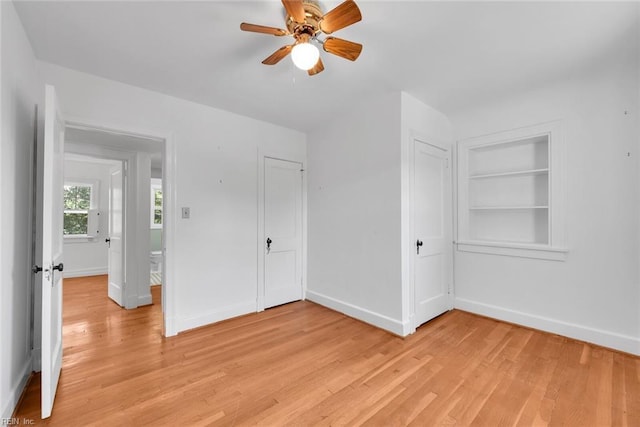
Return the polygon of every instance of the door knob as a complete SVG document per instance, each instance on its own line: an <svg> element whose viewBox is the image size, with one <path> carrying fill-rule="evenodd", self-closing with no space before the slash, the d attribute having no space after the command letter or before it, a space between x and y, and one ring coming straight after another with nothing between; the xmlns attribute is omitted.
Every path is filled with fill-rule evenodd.
<svg viewBox="0 0 640 427"><path fill-rule="evenodd" d="M52 269L53 270L57 270L61 272L63 272L64 268L64 267L63 263L59 263L57 266L53 266Z"/></svg>
<svg viewBox="0 0 640 427"><path fill-rule="evenodd" d="M35 265L32 267L32 271L34 274L42 271L43 270L42 267L38 266L39 265Z"/></svg>
<svg viewBox="0 0 640 427"><path fill-rule="evenodd" d="M417 240L416 242L417 254L419 254L420 247L424 244L423 243L421 240Z"/></svg>
<svg viewBox="0 0 640 427"><path fill-rule="evenodd" d="M266 239L267 249L267 254L270 250L270 248L272 241L269 237Z"/></svg>

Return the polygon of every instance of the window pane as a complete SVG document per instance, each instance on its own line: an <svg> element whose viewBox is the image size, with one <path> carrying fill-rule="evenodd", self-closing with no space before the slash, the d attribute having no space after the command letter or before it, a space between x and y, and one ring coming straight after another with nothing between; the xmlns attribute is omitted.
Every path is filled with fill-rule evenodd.
<svg viewBox="0 0 640 427"><path fill-rule="evenodd" d="M158 224L161 225L162 223L162 210L160 209L154 209L154 224Z"/></svg>
<svg viewBox="0 0 640 427"><path fill-rule="evenodd" d="M87 210L90 208L91 194L91 186L65 185L64 188L64 206L65 210Z"/></svg>
<svg viewBox="0 0 640 427"><path fill-rule="evenodd" d="M154 204L156 208L161 208L162 206L162 191L160 190L155 190L154 193Z"/></svg>
<svg viewBox="0 0 640 427"><path fill-rule="evenodd" d="M63 233L66 235L70 235L87 234L88 226L88 213L72 213L64 212L64 228Z"/></svg>

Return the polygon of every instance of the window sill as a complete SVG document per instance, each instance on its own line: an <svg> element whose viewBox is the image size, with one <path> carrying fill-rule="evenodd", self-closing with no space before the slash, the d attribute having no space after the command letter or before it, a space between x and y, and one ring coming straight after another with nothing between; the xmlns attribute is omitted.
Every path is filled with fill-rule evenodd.
<svg viewBox="0 0 640 427"><path fill-rule="evenodd" d="M64 243L89 243L97 241L97 237L95 236L81 235L64 235L63 238Z"/></svg>
<svg viewBox="0 0 640 427"><path fill-rule="evenodd" d="M568 251L566 248L560 248L534 244L524 244L504 242L459 241L455 243L458 251L517 257L557 261L565 261Z"/></svg>

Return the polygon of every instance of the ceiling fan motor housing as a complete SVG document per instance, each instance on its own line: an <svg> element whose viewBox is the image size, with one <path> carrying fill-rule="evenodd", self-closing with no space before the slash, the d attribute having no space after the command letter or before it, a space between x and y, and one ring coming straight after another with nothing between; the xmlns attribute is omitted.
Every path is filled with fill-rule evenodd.
<svg viewBox="0 0 640 427"><path fill-rule="evenodd" d="M286 26L289 32L295 35L308 34L311 38L321 31L319 23L323 16L321 5L318 1L312 0L303 0L303 6L305 11L306 21L305 23L299 23L294 20L292 16L285 11Z"/></svg>

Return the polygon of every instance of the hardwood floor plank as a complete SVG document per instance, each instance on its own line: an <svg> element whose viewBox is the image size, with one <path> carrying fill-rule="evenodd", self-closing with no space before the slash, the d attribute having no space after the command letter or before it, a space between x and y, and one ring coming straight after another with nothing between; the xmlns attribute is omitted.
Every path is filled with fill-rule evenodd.
<svg viewBox="0 0 640 427"><path fill-rule="evenodd" d="M626 406L626 414L625 421L627 425L631 426L640 425L640 392L638 386L640 383L640 358L634 358L624 357L624 397L621 397L625 400ZM619 397L613 396L614 399Z"/></svg>
<svg viewBox="0 0 640 427"><path fill-rule="evenodd" d="M588 344L459 311L449 312L420 327L415 334L403 339L310 302L297 302L185 332L171 338L161 337L161 287L152 287L153 305L125 311L107 298L106 276L64 280L64 345L63 368L52 418L40 420L40 377L35 374L15 415L42 424L63 426L86 425L156 426L321 425L421 426L430 425L495 425L640 426L640 358Z"/></svg>

